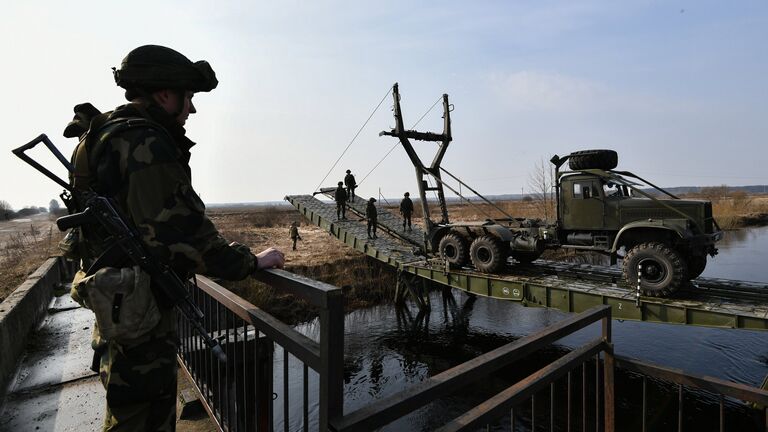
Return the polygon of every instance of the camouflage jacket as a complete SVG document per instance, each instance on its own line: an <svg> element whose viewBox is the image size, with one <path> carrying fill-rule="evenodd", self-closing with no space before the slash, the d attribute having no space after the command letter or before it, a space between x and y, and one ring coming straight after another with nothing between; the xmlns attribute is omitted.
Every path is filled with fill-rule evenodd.
<svg viewBox="0 0 768 432"><path fill-rule="evenodd" d="M291 226L289 232L290 238L293 239L301 237L299 235L298 228L295 226Z"/></svg>
<svg viewBox="0 0 768 432"><path fill-rule="evenodd" d="M370 220L376 220L377 218L377 210L375 204L368 202L367 206L366 207L366 217Z"/></svg>
<svg viewBox="0 0 768 432"><path fill-rule="evenodd" d="M334 197L336 202L341 204L346 203L348 197L346 191L342 186L338 186L335 191Z"/></svg>
<svg viewBox="0 0 768 432"><path fill-rule="evenodd" d="M140 126L124 128L103 139L93 139L87 153L88 171L91 177L90 186L98 193L115 198L125 216L134 224L151 253L171 266L180 276L195 273L235 280L247 277L256 267L257 260L249 250L241 245L233 247L220 235L205 213L205 206L191 185L190 148L195 144L186 137L184 128L159 106L130 103L96 117L91 123L91 135L95 129L102 138L110 126L96 127L111 120L121 118L150 120L156 126ZM78 164L84 164L82 158L78 159L76 148L75 161L75 186L77 181ZM92 236L85 235L88 243L96 243Z"/></svg>
<svg viewBox="0 0 768 432"><path fill-rule="evenodd" d="M350 187L355 187L356 185L356 181L354 175L350 174L347 174L344 179L344 182L345 186Z"/></svg>
<svg viewBox="0 0 768 432"><path fill-rule="evenodd" d="M402 214L410 215L413 211L413 204L411 199L407 197L406 197L401 200L401 201L399 209Z"/></svg>

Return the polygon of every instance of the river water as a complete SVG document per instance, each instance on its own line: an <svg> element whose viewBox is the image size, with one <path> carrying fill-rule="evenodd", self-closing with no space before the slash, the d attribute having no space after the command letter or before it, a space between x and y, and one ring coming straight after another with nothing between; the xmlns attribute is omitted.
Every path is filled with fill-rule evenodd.
<svg viewBox="0 0 768 432"><path fill-rule="evenodd" d="M431 293L432 311L420 315L415 307L398 310L389 304L350 312L345 320L345 413L350 412L398 392L440 372L561 320L567 315L557 310L524 307L518 303L469 297L455 290L452 298L445 299L439 291ZM717 329L678 325L645 323L613 320L613 339L616 353L649 362L758 387L768 372L768 332ZM553 347L534 357L517 363L492 379L463 390L459 395L437 401L385 427L389 431L430 431L571 349L599 335L599 328L595 325L560 341ZM709 262L703 276L756 281L768 281L768 226L728 232L719 246L720 254ZM649 423L649 430L676 430L677 398L676 389L662 384L649 386L649 406L657 406L649 412L655 423ZM639 430L640 387L636 378L625 373L617 373L617 387L634 388L636 395L617 395L617 430ZM705 393L686 394L686 419L693 422L692 430L717 430L717 402ZM726 425L728 430L762 430L743 408L733 403L727 405ZM301 332L317 337L316 323L300 326ZM530 416L522 413L522 420L515 430L530 430ZM546 415L537 411L537 423L549 424ZM493 430L509 430L509 425L505 424ZM290 425L290 430L301 429L298 423ZM277 412L276 425L282 423Z"/></svg>

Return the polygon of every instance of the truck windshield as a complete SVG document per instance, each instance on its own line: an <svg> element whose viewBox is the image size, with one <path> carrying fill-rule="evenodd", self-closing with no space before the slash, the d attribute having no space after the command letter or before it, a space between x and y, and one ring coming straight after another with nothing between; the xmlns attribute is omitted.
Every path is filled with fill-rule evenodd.
<svg viewBox="0 0 768 432"><path fill-rule="evenodd" d="M608 198L615 197L619 197L626 196L626 192L628 192L626 188L611 182L603 182L603 188L604 196Z"/></svg>

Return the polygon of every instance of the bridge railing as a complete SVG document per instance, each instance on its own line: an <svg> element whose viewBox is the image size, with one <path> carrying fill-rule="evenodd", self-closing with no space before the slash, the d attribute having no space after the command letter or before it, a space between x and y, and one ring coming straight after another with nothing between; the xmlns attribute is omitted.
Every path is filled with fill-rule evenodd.
<svg viewBox="0 0 768 432"><path fill-rule="evenodd" d="M196 286L192 290L193 299L205 314L204 327L218 339L228 358L225 363L217 361L208 348L183 319L179 321L181 343L178 356L184 370L192 380L208 413L221 431L270 431L274 429L275 418L282 422L284 430L327 430L329 419L341 415L343 407L343 352L344 322L342 293L340 288L280 270L258 272L256 278L279 291L292 294L305 300L319 311L319 341L304 335L207 278L198 277Z"/></svg>
<svg viewBox="0 0 768 432"><path fill-rule="evenodd" d="M659 417L658 407L649 407L648 400L648 380L653 379L676 385L677 389L677 419L676 430L681 431L686 430L684 396L685 390L707 392L717 397L719 408L717 430L713 425L712 430L726 431L726 401L730 399L740 405L746 404L750 410L757 410L762 411L762 428L754 429L768 431L768 391L766 390L711 377L693 374L673 368L665 367L620 356L616 356L616 367L639 374L642 378L642 386L641 407L639 411L641 431L654 430L657 426L653 424L649 425L649 411L656 411L653 417ZM695 416L701 415L703 410L699 407L690 407ZM629 389L622 389L621 393L625 395L629 393Z"/></svg>
<svg viewBox="0 0 768 432"><path fill-rule="evenodd" d="M332 421L335 431L344 432L375 430L439 398L456 394L461 388L484 378L595 322L602 321L602 335L567 354L443 426L441 431L477 430L480 426L490 426L505 417L510 418L514 430L515 418L513 408L529 398L534 406L537 393L548 390L554 399L553 385L558 378L568 374L568 394L567 415L569 424L577 413L571 411L571 372L581 366L584 381L583 386L582 416L585 427L588 419L603 424L606 432L613 432L614 401L613 380L614 362L611 341L611 306L603 305L569 317L537 333L517 340L427 379L419 384ZM595 373L595 418L590 417L593 411L587 411L587 372L591 359L603 352L604 357L603 366L603 399L601 404L599 387L600 375ZM553 404L551 404L549 423L554 424ZM535 423L535 405L528 421ZM601 364L596 361L598 371Z"/></svg>

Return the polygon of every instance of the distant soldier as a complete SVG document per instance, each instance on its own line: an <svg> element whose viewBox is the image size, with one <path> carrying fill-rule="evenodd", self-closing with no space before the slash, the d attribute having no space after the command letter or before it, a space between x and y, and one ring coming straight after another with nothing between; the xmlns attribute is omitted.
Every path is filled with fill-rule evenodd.
<svg viewBox="0 0 768 432"><path fill-rule="evenodd" d="M375 205L376 199L371 197L368 202L366 209L367 227L368 238L376 239L377 237L376 233L377 227L377 210Z"/></svg>
<svg viewBox="0 0 768 432"><path fill-rule="evenodd" d="M344 183L347 188L348 197L350 201L354 202L355 196L356 181L354 175L351 174L351 170L346 170L346 175L344 179Z"/></svg>
<svg viewBox="0 0 768 432"><path fill-rule="evenodd" d="M346 209L347 193L343 186L343 182L340 181L334 195L337 207L337 219L341 219L345 220L347 219L345 215Z"/></svg>
<svg viewBox="0 0 768 432"><path fill-rule="evenodd" d="M296 251L297 240L303 240L300 236L298 231L297 222L296 223L295 221L291 223L289 234L290 232L290 237L293 243L292 249Z"/></svg>
<svg viewBox="0 0 768 432"><path fill-rule="evenodd" d="M403 230L406 231L406 224L409 231L412 231L411 222L411 217L413 210L413 204L409 196L409 192L405 192L404 197L401 201L400 206L400 212L404 218L403 223Z"/></svg>

